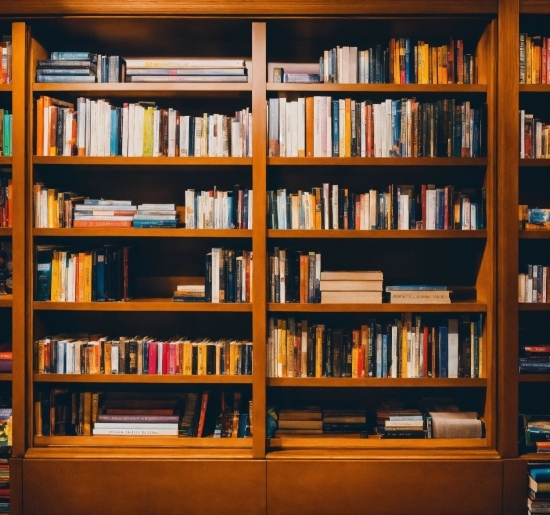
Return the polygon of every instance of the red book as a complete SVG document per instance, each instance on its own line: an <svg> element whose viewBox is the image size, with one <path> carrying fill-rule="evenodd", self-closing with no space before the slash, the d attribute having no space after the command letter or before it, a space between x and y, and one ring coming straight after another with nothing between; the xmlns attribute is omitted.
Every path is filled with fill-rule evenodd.
<svg viewBox="0 0 550 515"><path fill-rule="evenodd" d="M1 352L0 353L0 360L12 360L12 351L3 351Z"/></svg>
<svg viewBox="0 0 550 515"><path fill-rule="evenodd" d="M424 327L423 332L423 377L428 377L428 364L430 359L428 341L428 327Z"/></svg>
<svg viewBox="0 0 550 515"><path fill-rule="evenodd" d="M151 374L157 374L157 354L158 344L155 342L150 342L148 345L148 366L149 364L148 373Z"/></svg>
<svg viewBox="0 0 550 515"><path fill-rule="evenodd" d="M200 413L198 426L197 433L197 438L201 438L203 432L207 406L209 393L205 391L202 395L202 400Z"/></svg>
<svg viewBox="0 0 550 515"><path fill-rule="evenodd" d="M548 38L544 37L542 39L541 66L541 83L546 85L547 81L547 48Z"/></svg>
<svg viewBox="0 0 550 515"><path fill-rule="evenodd" d="M73 228L94 227L117 227L128 228L132 227L132 221L128 220L127 221L123 220L122 221L114 220L73 220Z"/></svg>
<svg viewBox="0 0 550 515"><path fill-rule="evenodd" d="M169 350L170 352L170 347L169 343L165 342L162 346L162 374L167 375L165 374L169 374L169 363L170 357Z"/></svg>

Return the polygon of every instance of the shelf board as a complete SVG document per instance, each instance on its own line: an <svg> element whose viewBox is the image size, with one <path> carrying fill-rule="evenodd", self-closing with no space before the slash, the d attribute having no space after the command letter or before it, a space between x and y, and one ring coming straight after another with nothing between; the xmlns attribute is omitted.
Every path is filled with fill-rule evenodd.
<svg viewBox="0 0 550 515"><path fill-rule="evenodd" d="M276 387L347 387L351 388L356 387L487 387L487 379L483 378L455 378L451 379L447 378L309 378L267 378L267 386Z"/></svg>
<svg viewBox="0 0 550 515"><path fill-rule="evenodd" d="M0 295L0 308L3 307L12 307L12 304L13 298L12 294L7 294L9 295Z"/></svg>
<svg viewBox="0 0 550 515"><path fill-rule="evenodd" d="M252 438L214 438L210 437L202 438L186 438L174 436L119 436L98 435L94 436L34 436L34 446L44 446L109 447L152 447L181 448L217 448L246 449L252 447Z"/></svg>
<svg viewBox="0 0 550 515"><path fill-rule="evenodd" d="M0 237L12 236L12 228L10 227L1 227L0 230Z"/></svg>
<svg viewBox="0 0 550 515"><path fill-rule="evenodd" d="M519 239L550 239L550 230L541 229L539 230L527 230L519 231Z"/></svg>
<svg viewBox="0 0 550 515"><path fill-rule="evenodd" d="M170 298L148 298L146 299L136 299L126 302L67 302L33 301L33 310L72 311L177 311L204 312L252 312L252 304L248 303L211 303L199 302L195 303L175 302Z"/></svg>
<svg viewBox="0 0 550 515"><path fill-rule="evenodd" d="M267 165L278 166L291 166L289 165L301 166L401 166L405 167L410 166L461 166L469 167L476 166L482 167L487 165L487 158L458 158L436 157L404 158L390 157L347 157L343 158L337 157L267 157Z"/></svg>
<svg viewBox="0 0 550 515"><path fill-rule="evenodd" d="M341 448L396 449L475 449L486 448L488 443L486 438L444 439L379 439L375 434L367 438L360 438L360 434L340 435L329 434L315 435L297 435L288 435L267 439L267 446L273 448L291 449L320 448L343 449Z"/></svg>
<svg viewBox="0 0 550 515"><path fill-rule="evenodd" d="M530 461L541 461L550 462L550 453L525 453L527 454L520 455L519 458Z"/></svg>
<svg viewBox="0 0 550 515"><path fill-rule="evenodd" d="M130 96L154 94L156 96L172 96L178 92L186 92L199 94L205 92L219 93L228 92L252 92L252 82L242 83L207 82L197 83L167 83L163 82L153 83L86 83L33 83L32 86L33 91L39 93L73 93L79 95L93 95L97 94L115 96Z"/></svg>
<svg viewBox="0 0 550 515"><path fill-rule="evenodd" d="M104 374L41 374L35 373L32 380L39 383L80 383L137 384L252 384L252 375L194 375L190 376L176 375L166 375L116 374L118 375Z"/></svg>
<svg viewBox="0 0 550 515"><path fill-rule="evenodd" d="M13 377L12 373L0 373L0 382L5 382L12 381Z"/></svg>
<svg viewBox="0 0 550 515"><path fill-rule="evenodd" d="M0 84L0 92L12 92L12 88L13 89L11 82L10 84Z"/></svg>
<svg viewBox="0 0 550 515"><path fill-rule="evenodd" d="M375 84L347 84L325 83L267 83L266 87L267 91L296 92L323 92L327 93L350 92L393 93L487 93L487 85L483 84Z"/></svg>
<svg viewBox="0 0 550 515"><path fill-rule="evenodd" d="M393 304L389 303L373 304L336 304L306 303L268 303L268 310L272 312L368 312L379 313L388 312L392 313L405 312L443 312L447 313L462 312L486 312L487 308L486 303L476 302L465 302L464 301L445 304Z"/></svg>
<svg viewBox="0 0 550 515"><path fill-rule="evenodd" d="M521 311L550 311L550 303L528 303L518 302L518 309Z"/></svg>
<svg viewBox="0 0 550 515"><path fill-rule="evenodd" d="M534 158L532 159L519 159L519 166L522 167L550 167L550 159L548 158Z"/></svg>
<svg viewBox="0 0 550 515"><path fill-rule="evenodd" d="M72 228L50 229L33 229L33 236L38 237L110 237L151 237L202 238L250 238L252 235L252 230L235 229L195 229L175 228L171 229L165 228L102 228ZM0 229L0 236L3 234Z"/></svg>
<svg viewBox="0 0 550 515"><path fill-rule="evenodd" d="M0 159L0 166L11 166L12 164L12 157L7 157L1 156Z"/></svg>
<svg viewBox="0 0 550 515"><path fill-rule="evenodd" d="M519 87L519 91L520 93L524 92L537 93L550 93L550 84L520 84Z"/></svg>
<svg viewBox="0 0 550 515"><path fill-rule="evenodd" d="M518 381L521 383L546 382L550 382L550 373L548 374L521 374L521 372L518 376Z"/></svg>
<svg viewBox="0 0 550 515"><path fill-rule="evenodd" d="M133 157L111 156L102 157L88 156L33 156L33 164L38 165L75 165L82 166L86 165L109 166L214 166L252 166L252 158L230 157Z"/></svg>
<svg viewBox="0 0 550 515"><path fill-rule="evenodd" d="M299 230L295 229L279 230L271 229L267 231L268 238L314 238L319 239L323 238L332 239L487 239L487 230L436 230L432 231L424 230L335 230L331 229L325 230Z"/></svg>

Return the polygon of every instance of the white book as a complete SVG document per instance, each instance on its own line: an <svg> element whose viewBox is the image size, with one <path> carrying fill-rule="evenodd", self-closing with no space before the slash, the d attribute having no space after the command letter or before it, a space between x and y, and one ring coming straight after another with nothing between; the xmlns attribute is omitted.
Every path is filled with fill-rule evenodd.
<svg viewBox="0 0 550 515"><path fill-rule="evenodd" d="M219 289L220 285L219 281L220 271L220 266L221 248L212 248L212 282L211 293L212 303L220 303L220 296Z"/></svg>
<svg viewBox="0 0 550 515"><path fill-rule="evenodd" d="M324 211L323 214L323 221L324 219L323 229L330 229L329 221L329 198L330 200L329 187L330 187L329 183L323 183L322 198L324 199L323 206Z"/></svg>
<svg viewBox="0 0 550 515"><path fill-rule="evenodd" d="M287 157L286 146L286 97L279 97L279 137L280 157Z"/></svg>
<svg viewBox="0 0 550 515"><path fill-rule="evenodd" d="M121 152L122 156L127 157L128 155L128 124L129 108L127 103L124 103L121 112L122 139L122 145Z"/></svg>
<svg viewBox="0 0 550 515"><path fill-rule="evenodd" d="M458 319L449 319L448 322L448 378L458 378L458 370L459 348L458 321Z"/></svg>
<svg viewBox="0 0 550 515"><path fill-rule="evenodd" d="M97 429L94 427L92 431L93 435L110 435L133 436L178 436L178 429L110 429Z"/></svg>
<svg viewBox="0 0 550 515"><path fill-rule="evenodd" d="M130 157L134 157L134 143L135 121L135 103L129 103L128 108L128 151L127 155Z"/></svg>
<svg viewBox="0 0 550 515"><path fill-rule="evenodd" d="M297 152L297 157L305 157L305 97L299 97L297 105L297 125L298 129Z"/></svg>
<svg viewBox="0 0 550 515"><path fill-rule="evenodd" d="M77 126L78 130L77 139L77 143L78 155L85 154L86 140L86 128L87 124L86 117L86 99L81 97L77 101Z"/></svg>
<svg viewBox="0 0 550 515"><path fill-rule="evenodd" d="M90 116L91 100L86 97L85 104L85 118L86 122L85 139L85 155L88 156L90 155L91 131L91 114Z"/></svg>
<svg viewBox="0 0 550 515"><path fill-rule="evenodd" d="M94 422L94 428L101 429L166 429L178 429L178 423L147 422Z"/></svg>
<svg viewBox="0 0 550 515"><path fill-rule="evenodd" d="M179 133L180 139L179 143L180 153L180 157L188 157L189 139L189 116L180 116L180 135Z"/></svg>
<svg viewBox="0 0 550 515"><path fill-rule="evenodd" d="M153 109L153 132L152 157L159 157L160 147L160 111L157 109Z"/></svg>
<svg viewBox="0 0 550 515"><path fill-rule="evenodd" d="M337 78L336 82L338 83L342 83L343 81L343 51L342 47L337 47Z"/></svg>
<svg viewBox="0 0 550 515"><path fill-rule="evenodd" d="M398 378L398 362L397 355L398 357L397 347L398 343L397 326L393 325L391 328L391 359L392 361L390 378Z"/></svg>
<svg viewBox="0 0 550 515"><path fill-rule="evenodd" d="M241 131L241 123L236 119L232 119L231 124L231 157L242 157Z"/></svg>
<svg viewBox="0 0 550 515"><path fill-rule="evenodd" d="M518 279L518 302L526 302L526 283L527 275L525 274L519 274Z"/></svg>
<svg viewBox="0 0 550 515"><path fill-rule="evenodd" d="M313 128L313 142L314 146L313 153L313 157L322 157L321 138L321 103L322 97L318 96L314 96Z"/></svg>
<svg viewBox="0 0 550 515"><path fill-rule="evenodd" d="M97 135L96 137L97 129L97 101L93 100L90 104L90 117L91 115L90 124L90 134L91 132L90 141L90 151L89 156L97 156Z"/></svg>
<svg viewBox="0 0 550 515"><path fill-rule="evenodd" d="M103 156L110 156L110 150L111 128L111 107L108 102L104 102L103 107L103 117L104 131L103 136L104 140L103 143Z"/></svg>
<svg viewBox="0 0 550 515"><path fill-rule="evenodd" d="M320 157L327 157L327 136L326 138L327 130L327 110L326 97L322 96L323 97L319 97L319 136L320 140L319 144L320 150Z"/></svg>
<svg viewBox="0 0 550 515"><path fill-rule="evenodd" d="M286 104L285 121L285 129L286 133L285 135L286 147L286 151L287 157L294 157L293 139L292 124L292 111L293 107L292 107L295 102L289 102Z"/></svg>
<svg viewBox="0 0 550 515"><path fill-rule="evenodd" d="M338 216L339 212L338 197L338 185L333 185L332 188L332 229L338 229Z"/></svg>
<svg viewBox="0 0 550 515"><path fill-rule="evenodd" d="M342 76L340 82L343 83L350 83L350 47L344 46L342 49Z"/></svg>
<svg viewBox="0 0 550 515"><path fill-rule="evenodd" d="M357 77L358 65L358 47L349 47L349 83L358 83Z"/></svg>
<svg viewBox="0 0 550 515"><path fill-rule="evenodd" d="M203 117L195 117L195 122L194 145L194 157L202 157L201 150L201 145L203 126Z"/></svg>
<svg viewBox="0 0 550 515"><path fill-rule="evenodd" d="M429 230L435 230L435 226L436 218L435 214L436 204L436 189L428 189L426 192L426 220L427 218L426 229Z"/></svg>
<svg viewBox="0 0 550 515"><path fill-rule="evenodd" d="M377 229L378 225L378 212L377 208L378 204L378 194L377 190L372 190L372 188L369 192L369 215L370 229Z"/></svg>
<svg viewBox="0 0 550 515"><path fill-rule="evenodd" d="M138 114L138 124L136 137L137 151L137 157L143 157L144 153L144 122L145 108L139 105Z"/></svg>
<svg viewBox="0 0 550 515"><path fill-rule="evenodd" d="M326 103L326 150L325 157L332 157L332 149L333 145L332 138L332 97L329 96L325 97Z"/></svg>
<svg viewBox="0 0 550 515"><path fill-rule="evenodd" d="M385 106L386 119L385 117L384 131L385 139L386 151L384 155L386 157L390 157L390 150L392 147L393 138L392 133L392 113L391 115L392 107L392 100L387 98Z"/></svg>
<svg viewBox="0 0 550 515"><path fill-rule="evenodd" d="M248 193L248 229L252 229L253 227L253 190L249 190Z"/></svg>
<svg viewBox="0 0 550 515"><path fill-rule="evenodd" d="M382 157L381 150L381 143L380 132L378 129L379 127L380 109L381 111L380 104L373 104L372 108L374 132L373 136L374 150L374 157Z"/></svg>

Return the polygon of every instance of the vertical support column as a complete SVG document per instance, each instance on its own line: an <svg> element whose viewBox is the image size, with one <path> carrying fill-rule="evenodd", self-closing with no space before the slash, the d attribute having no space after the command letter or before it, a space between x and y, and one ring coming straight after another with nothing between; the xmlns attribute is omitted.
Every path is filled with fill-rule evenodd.
<svg viewBox="0 0 550 515"><path fill-rule="evenodd" d="M265 425L266 417L266 189L266 34L266 22L253 22L252 27L252 102L253 124L252 144L253 152L252 182L254 191L253 222L253 312L252 316L253 326L252 334L254 347L253 370L253 458L265 458L266 429Z"/></svg>
<svg viewBox="0 0 550 515"><path fill-rule="evenodd" d="M518 368L518 291L517 285L518 267L518 177L519 153L518 142L519 76L519 0L498 0L498 81L497 110L498 114L497 133L498 150L497 171L497 236L498 245L497 266L498 302L497 331L498 353L498 449L502 457L507 458L517 456Z"/></svg>

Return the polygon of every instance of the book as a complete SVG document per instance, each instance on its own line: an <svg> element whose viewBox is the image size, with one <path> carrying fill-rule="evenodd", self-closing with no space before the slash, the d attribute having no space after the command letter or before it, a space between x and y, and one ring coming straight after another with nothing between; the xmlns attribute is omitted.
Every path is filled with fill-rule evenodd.
<svg viewBox="0 0 550 515"><path fill-rule="evenodd" d="M450 303L450 291L432 291L418 290L409 291L399 290L399 291L390 291L390 302L393 303L446 303Z"/></svg>
<svg viewBox="0 0 550 515"><path fill-rule="evenodd" d="M178 429L155 429L141 428L135 429L125 428L121 428L97 429L94 427L92 431L93 435L107 435L116 436L114 435L126 436L178 436Z"/></svg>
<svg viewBox="0 0 550 515"><path fill-rule="evenodd" d="M338 280L321 280L320 283L321 292L330 291L364 291L375 292L382 291L382 281L366 281L356 280L352 281Z"/></svg>
<svg viewBox="0 0 550 515"><path fill-rule="evenodd" d="M323 291L321 294L321 303L382 303L382 292L370 291Z"/></svg>
<svg viewBox="0 0 550 515"><path fill-rule="evenodd" d="M319 420L279 420L278 425L279 429L322 429L323 425L323 422Z"/></svg>
<svg viewBox="0 0 550 515"><path fill-rule="evenodd" d="M320 281L331 281L335 280L346 281L383 281L383 273L376 271L325 271L321 272Z"/></svg>

